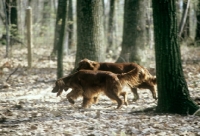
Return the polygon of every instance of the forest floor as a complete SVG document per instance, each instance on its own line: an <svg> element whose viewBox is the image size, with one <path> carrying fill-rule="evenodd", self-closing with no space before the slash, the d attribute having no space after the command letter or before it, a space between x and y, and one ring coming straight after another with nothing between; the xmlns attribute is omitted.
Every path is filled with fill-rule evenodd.
<svg viewBox="0 0 200 136"><path fill-rule="evenodd" d="M105 96L101 96L98 104L93 105L88 109L80 109L82 99L80 97L74 105L69 104L65 97L68 92L64 92L60 97L56 97L56 93L51 93L56 77L56 60L50 60L48 57L50 53L49 47L37 48L33 49L33 67L30 69L27 68L27 49L22 47L19 49L13 47L12 59L4 58L5 52L5 46L0 46L0 95L0 135L5 136L77 136L127 136L142 136L146 135L151 136L155 135L162 136L168 135L179 136L200 136L200 117L192 115L185 116L168 114L156 114L152 112L146 112L130 113L133 111L137 111L155 106L156 106L157 101L153 99L149 90L139 90L140 99L136 102L132 102L133 96L128 88L124 88L129 92L128 98L130 102L128 106L124 106L118 110L114 109L118 106ZM191 97L195 98L200 96L200 48L195 48L183 47L182 50L183 68L190 92ZM64 62L65 74L68 74L74 67L74 62L75 54L64 57Z"/></svg>

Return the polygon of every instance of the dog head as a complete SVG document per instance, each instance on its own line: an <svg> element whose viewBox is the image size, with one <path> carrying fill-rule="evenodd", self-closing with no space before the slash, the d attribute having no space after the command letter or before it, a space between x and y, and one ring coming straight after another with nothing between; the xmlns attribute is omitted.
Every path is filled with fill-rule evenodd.
<svg viewBox="0 0 200 136"><path fill-rule="evenodd" d="M78 71L82 69L93 70L99 70L97 69L101 66L100 65L98 62L92 61L88 59L84 59L79 62L77 70L78 70Z"/></svg>
<svg viewBox="0 0 200 136"><path fill-rule="evenodd" d="M57 92L57 96L58 96L62 93L63 89L66 89L65 84L62 79L60 79L56 81L55 86L52 91L53 93Z"/></svg>

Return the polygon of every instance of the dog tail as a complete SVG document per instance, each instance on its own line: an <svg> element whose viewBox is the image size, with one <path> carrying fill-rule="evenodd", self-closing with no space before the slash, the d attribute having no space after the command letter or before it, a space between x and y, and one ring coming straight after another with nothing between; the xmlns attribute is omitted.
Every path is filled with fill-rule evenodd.
<svg viewBox="0 0 200 136"><path fill-rule="evenodd" d="M117 76L119 79L121 83L122 84L126 84L132 87L136 87L137 86L141 83L141 79L145 78L145 75L142 70L137 67L134 68L134 69L126 73L118 74L117 75Z"/></svg>

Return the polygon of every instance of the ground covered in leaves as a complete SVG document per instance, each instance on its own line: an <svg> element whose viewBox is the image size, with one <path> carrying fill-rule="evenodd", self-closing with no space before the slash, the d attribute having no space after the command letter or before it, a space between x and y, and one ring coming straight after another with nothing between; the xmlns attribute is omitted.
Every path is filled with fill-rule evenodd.
<svg viewBox="0 0 200 136"><path fill-rule="evenodd" d="M65 97L68 92L64 92L60 97L56 97L56 94L52 93L51 92L56 76L56 60L51 60L49 57L49 47L33 50L33 68L29 69L27 67L27 59L26 61L27 52L27 48L15 49L13 50L12 59L4 58L5 52L5 47L1 45L0 50L1 54L0 59L0 123L0 135L5 136L29 135L34 136L41 136L46 135L51 136L100 136L104 135L113 136L124 136L129 135L136 136L143 135L153 135L194 136L200 135L200 117L191 115L185 116L165 114L157 114L150 112L142 112L130 113L133 111L138 111L147 108L156 106L157 101L153 99L149 90L139 90L140 99L136 102L132 102L133 96L127 87L125 88L129 93L128 98L130 102L128 106L123 106L120 110L115 110L117 104L112 102L105 96L101 96L98 104L93 105L88 109L80 109L82 99L80 98L76 101L75 105L70 105ZM200 66L199 62L200 52L200 48L190 48L184 47L182 50L183 56L182 54L184 72L189 88L192 99L200 96ZM74 55L67 55L64 59L65 74L67 74L73 69Z"/></svg>

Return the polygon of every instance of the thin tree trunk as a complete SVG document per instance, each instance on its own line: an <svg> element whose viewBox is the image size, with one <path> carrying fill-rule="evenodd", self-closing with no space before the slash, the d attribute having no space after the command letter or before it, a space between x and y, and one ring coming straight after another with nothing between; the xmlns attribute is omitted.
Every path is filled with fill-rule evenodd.
<svg viewBox="0 0 200 136"><path fill-rule="evenodd" d="M57 15L56 20L55 30L54 43L54 47L56 47L55 52L57 51L57 78L61 78L63 75L63 48L64 42L63 44L64 38L65 28L66 18L66 14L67 0L59 0L58 3Z"/></svg>
<svg viewBox="0 0 200 136"><path fill-rule="evenodd" d="M74 46L74 42L73 35L74 31L73 33L74 28L73 27L74 23L73 20L74 22L73 15L73 7L72 0L69 0L69 3L68 8L69 6L68 11L68 41L69 49L75 48L72 46Z"/></svg>
<svg viewBox="0 0 200 136"><path fill-rule="evenodd" d="M113 50L113 40L114 36L113 36L115 29L114 31L115 16L115 0L111 0L110 3L110 10L109 14L108 27L108 50L111 50L109 49Z"/></svg>
<svg viewBox="0 0 200 136"><path fill-rule="evenodd" d="M50 22L50 13L49 15L50 9L50 1L48 0L44 0L43 5L42 18L40 34L42 36L48 34L48 32L47 29L48 31L47 27L49 26Z"/></svg>
<svg viewBox="0 0 200 136"><path fill-rule="evenodd" d="M184 10L181 21L179 27L179 37L181 37L181 35L183 32L184 27L186 23L186 18L187 20L188 13L190 2L190 0L188 0L186 6L186 8Z"/></svg>
<svg viewBox="0 0 200 136"><path fill-rule="evenodd" d="M3 2L3 5L5 14L6 22L5 20L6 24L6 53L5 57L9 57L10 56L9 52L10 54L9 50L10 46L10 34L9 23L10 25L9 17L6 11L7 10L6 6L6 2Z"/></svg>
<svg viewBox="0 0 200 136"><path fill-rule="evenodd" d="M200 1L198 1L198 4L196 13L197 23L196 32L195 41L197 46L200 46Z"/></svg>

